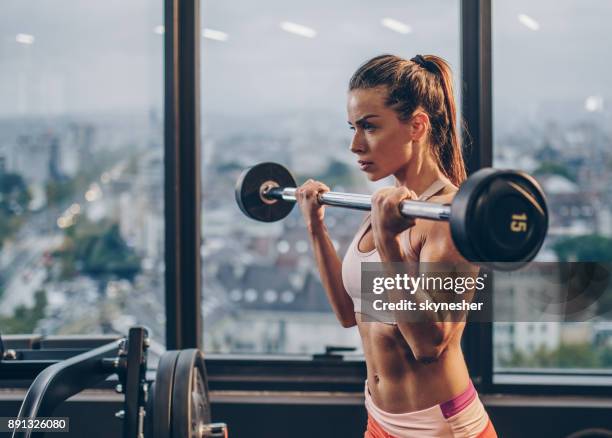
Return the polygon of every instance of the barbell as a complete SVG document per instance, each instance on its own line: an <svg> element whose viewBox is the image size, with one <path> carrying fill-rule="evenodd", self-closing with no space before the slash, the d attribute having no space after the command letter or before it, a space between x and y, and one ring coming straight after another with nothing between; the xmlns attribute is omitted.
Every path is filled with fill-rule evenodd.
<svg viewBox="0 0 612 438"><path fill-rule="evenodd" d="M521 171L484 168L472 174L459 188L451 204L444 204L413 200L402 201L398 207L402 216L423 219L449 222L452 239L457 249L466 260L496 269L505 270L517 269L533 259L543 244L548 227L548 212L544 193L535 179ZM245 215L257 221L274 222L282 219L290 213L296 202L296 182L289 170L277 163L265 162L244 170L236 183L235 195L238 206ZM371 196L351 193L327 192L318 196L318 201L323 205L359 210L371 210Z"/></svg>

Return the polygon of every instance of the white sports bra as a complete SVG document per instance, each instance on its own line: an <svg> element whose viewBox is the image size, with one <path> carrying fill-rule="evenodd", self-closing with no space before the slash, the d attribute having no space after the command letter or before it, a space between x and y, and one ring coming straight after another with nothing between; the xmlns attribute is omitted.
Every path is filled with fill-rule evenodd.
<svg viewBox="0 0 612 438"><path fill-rule="evenodd" d="M370 226L370 214L368 213L348 248L342 263L342 278L345 289L353 301L355 313L362 313L361 274L361 262L382 262L376 248L368 252L361 252L358 248L359 243ZM439 192L449 183L439 179L427 188L417 199L423 201L425 201ZM409 258L418 263L419 255L415 253L410 242L410 233L412 227L401 234L400 239ZM368 314L369 317L380 322L381 312L377 311L377 315ZM387 321L392 320L391 314L384 318ZM364 306L365 310L373 306ZM385 322L387 325L392 323Z"/></svg>

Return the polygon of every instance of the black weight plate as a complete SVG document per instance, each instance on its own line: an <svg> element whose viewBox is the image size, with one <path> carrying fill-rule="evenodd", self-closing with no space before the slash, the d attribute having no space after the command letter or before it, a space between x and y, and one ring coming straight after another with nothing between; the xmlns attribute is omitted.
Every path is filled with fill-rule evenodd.
<svg viewBox="0 0 612 438"><path fill-rule="evenodd" d="M484 232L489 241L481 248L481 252L492 254L501 254L500 261L531 260L540 248L546 234L547 220L544 205L528 181L517 175L506 179L496 179L489 185L486 208L482 212L483 223L490 225L484 228Z"/></svg>
<svg viewBox="0 0 612 438"><path fill-rule="evenodd" d="M500 267L507 263L506 269L515 268L532 260L540 249L546 236L548 225L548 214L544 195L540 187L534 179L522 172L505 171L492 178L486 190L481 196L487 201L483 203L483 208L479 213L480 223L475 223L474 227L480 230L482 237L474 242L478 252L488 258L500 263Z"/></svg>
<svg viewBox="0 0 612 438"><path fill-rule="evenodd" d="M469 256L469 260L481 262L496 269L508 270L517 269L534 258L541 247L546 236L548 224L548 215L545 197L538 183L530 176L522 172L485 169L474 174L468 181L471 185L462 186L455 200L459 196L457 207L453 201L451 217L451 227L458 249Z"/></svg>
<svg viewBox="0 0 612 438"><path fill-rule="evenodd" d="M153 410L153 438L171 438L171 419L173 414L172 409L172 399L175 369L177 361L180 351L167 351L161 357L158 365L154 387L154 391L148 395L153 397L153 401L154 405Z"/></svg>
<svg viewBox="0 0 612 438"><path fill-rule="evenodd" d="M273 182L279 187L296 187L296 181L288 170L280 164L269 162L261 163L243 171L236 184L235 191L235 195L238 206L244 214L253 219L264 222L274 222L282 219L290 213L295 203L279 200L274 200L270 203L263 200L260 193L261 188L264 183Z"/></svg>
<svg viewBox="0 0 612 438"><path fill-rule="evenodd" d="M200 426L211 422L210 405L204 359L202 351L195 349L187 349L180 352L175 369L172 402L172 438L191 438L200 437Z"/></svg>
<svg viewBox="0 0 612 438"><path fill-rule="evenodd" d="M471 230L471 214L482 190L490 176L494 175L497 171L491 168L483 168L474 173L461 185L452 202L451 207L450 223L451 233L455 245L458 250L466 260L474 262L483 262L479 255L472 246L471 240L475 237L470 234Z"/></svg>

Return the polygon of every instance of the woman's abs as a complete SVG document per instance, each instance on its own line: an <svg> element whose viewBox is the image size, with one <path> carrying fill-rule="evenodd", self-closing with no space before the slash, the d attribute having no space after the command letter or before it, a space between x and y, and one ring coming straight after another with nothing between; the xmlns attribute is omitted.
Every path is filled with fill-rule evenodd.
<svg viewBox="0 0 612 438"><path fill-rule="evenodd" d="M362 339L367 368L368 386L374 402L382 409L389 412L401 413L424 409L452 398L463 391L470 380L459 342L460 337L454 342L452 341L436 362L423 363L416 360L410 348L396 326L379 323L367 323L357 322Z"/></svg>

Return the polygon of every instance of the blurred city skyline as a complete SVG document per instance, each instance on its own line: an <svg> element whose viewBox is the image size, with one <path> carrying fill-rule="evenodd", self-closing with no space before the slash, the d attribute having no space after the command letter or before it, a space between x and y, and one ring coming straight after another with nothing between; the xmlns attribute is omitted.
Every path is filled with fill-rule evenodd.
<svg viewBox="0 0 612 438"><path fill-rule="evenodd" d="M162 4L139 0L125 4L118 0L100 3L39 0L35 3L6 0L0 18L0 204L0 329L15 330L26 328L44 333L122 332L135 323L148 325L158 341L164 337L164 225ZM459 74L459 2L452 0L365 3L345 0L294 4L276 0L246 3L202 1L202 79L202 258L204 331L207 351L227 353L310 353L323 351L326 344L360 346L357 331L342 329L329 309L297 208L283 223L259 224L245 218L234 203L234 184L241 168L267 159L284 163L300 178L315 176L340 191L372 192L348 148L350 137L345 114L346 82L357 66L370 57L388 51L408 58L417 53L443 55ZM540 256L543 261L557 260L560 237L612 239L612 110L607 103L612 99L603 16L612 15L612 5L600 1L533 3L494 1L493 56L494 166L522 169L536 176L551 199L551 231ZM602 353L612 346L612 328L605 322L579 328L560 325L497 325L495 337L496 365L519 366L537 362L541 347L554 351L566 342L597 343ZM332 208L325 216L337 250L343 255L362 217ZM589 239L568 246L571 251L593 249ZM574 365L596 367L600 357Z"/></svg>

